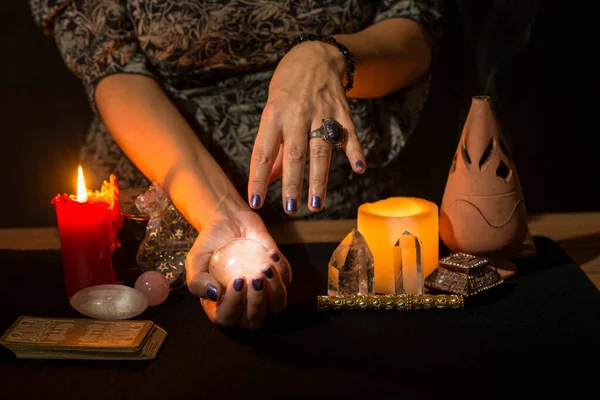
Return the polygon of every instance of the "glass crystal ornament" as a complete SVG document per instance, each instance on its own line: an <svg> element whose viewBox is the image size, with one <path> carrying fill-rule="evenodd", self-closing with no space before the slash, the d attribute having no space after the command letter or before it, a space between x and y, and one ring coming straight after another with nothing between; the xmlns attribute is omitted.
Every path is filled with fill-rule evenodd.
<svg viewBox="0 0 600 400"><path fill-rule="evenodd" d="M328 296L356 295L374 295L374 262L372 254L363 235L358 230L353 229L343 240L333 253L329 262L328 275Z"/></svg>
<svg viewBox="0 0 600 400"><path fill-rule="evenodd" d="M92 318L107 320L117 320L133 318L145 311L148 305L148 301L145 295L141 292L133 288L127 286L112 284L106 284L89 287L79 291L71 297L70 303L73 308L82 314Z"/></svg>
<svg viewBox="0 0 600 400"><path fill-rule="evenodd" d="M147 191L137 197L136 205L140 213L148 217L145 237L139 247L136 259L142 271L157 271L164 274L169 281L172 289L176 289L186 285L185 261L188 254L198 236L198 232L177 210L162 187L158 183L154 183Z"/></svg>
<svg viewBox="0 0 600 400"><path fill-rule="evenodd" d="M168 279L162 273L155 271L147 271L139 276L135 283L134 288L143 293L147 297L149 306L156 306L163 303L168 298L170 291L170 285Z"/></svg>
<svg viewBox="0 0 600 400"><path fill-rule="evenodd" d="M268 250L260 243L251 239L243 238L237 238L229 241L216 250L211 259L209 265L209 273L225 288L234 277L245 277L249 279L262 276L262 271L266 269L269 265L268 254Z"/></svg>

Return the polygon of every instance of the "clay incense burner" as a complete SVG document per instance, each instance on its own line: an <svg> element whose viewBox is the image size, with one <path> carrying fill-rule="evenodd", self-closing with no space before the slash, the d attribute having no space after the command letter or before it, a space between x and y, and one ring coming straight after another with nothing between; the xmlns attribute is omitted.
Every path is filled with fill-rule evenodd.
<svg viewBox="0 0 600 400"><path fill-rule="evenodd" d="M440 237L452 252L473 254L490 258L504 278L516 273L516 266L504 260L515 255L520 248L528 232L526 210L523 194L514 163L491 105L490 97L478 96L473 99L451 167L440 210Z"/></svg>

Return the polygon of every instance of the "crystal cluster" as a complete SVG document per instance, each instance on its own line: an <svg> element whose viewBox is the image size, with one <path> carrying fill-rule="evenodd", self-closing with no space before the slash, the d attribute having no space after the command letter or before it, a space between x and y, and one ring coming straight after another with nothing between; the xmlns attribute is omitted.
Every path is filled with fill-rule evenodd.
<svg viewBox="0 0 600 400"><path fill-rule="evenodd" d="M372 254L363 235L354 228L343 240L333 253L329 262L328 275L328 296L349 295L374 295L374 262Z"/></svg>

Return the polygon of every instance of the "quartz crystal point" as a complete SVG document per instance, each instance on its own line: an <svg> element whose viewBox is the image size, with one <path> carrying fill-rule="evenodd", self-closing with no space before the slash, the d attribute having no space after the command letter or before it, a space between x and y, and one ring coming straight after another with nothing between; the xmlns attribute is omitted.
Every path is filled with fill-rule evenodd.
<svg viewBox="0 0 600 400"><path fill-rule="evenodd" d="M421 244L418 238L407 231L405 231L398 240L402 256L402 266L403 284L405 293L412 294L424 294L424 281L422 265L422 257Z"/></svg>
<svg viewBox="0 0 600 400"><path fill-rule="evenodd" d="M344 239L332 254L329 264L328 273L328 296L349 295L374 295L374 262L372 254L363 235L354 228Z"/></svg>
<svg viewBox="0 0 600 400"><path fill-rule="evenodd" d="M395 290L394 294L404 294L405 292L404 288L403 275L402 250L400 246L400 239L398 239L394 246L392 250L393 256L393 268L394 290Z"/></svg>

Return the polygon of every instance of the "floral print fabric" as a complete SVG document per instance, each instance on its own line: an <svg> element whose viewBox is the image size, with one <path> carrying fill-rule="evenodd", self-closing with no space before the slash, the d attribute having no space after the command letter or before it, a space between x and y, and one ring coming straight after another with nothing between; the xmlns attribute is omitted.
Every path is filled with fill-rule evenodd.
<svg viewBox="0 0 600 400"><path fill-rule="evenodd" d="M146 75L156 80L180 108L201 139L245 198L251 152L263 108L267 99L269 82L277 62L283 57L287 41L302 33L317 33L327 35L356 32L386 18L409 18L420 24L435 53L440 15L440 1L381 0L36 0L29 0L36 21L46 34L53 35L67 67L82 80L93 108L94 88L101 79L114 73L133 73ZM397 157L415 126L427 95L429 79L404 90L377 100L348 100L367 159L368 171L359 177L353 173L342 151L333 150L326 205L321 213L311 214L305 205L296 218L338 218L355 216L359 204L398 193L398 178L388 166ZM82 153L82 163L98 182L111 173L116 174L122 188L149 186L149 183L121 151L96 114L87 134ZM281 203L281 182L277 181L271 187L261 214L267 219L284 215ZM305 181L305 193L309 184Z"/></svg>

